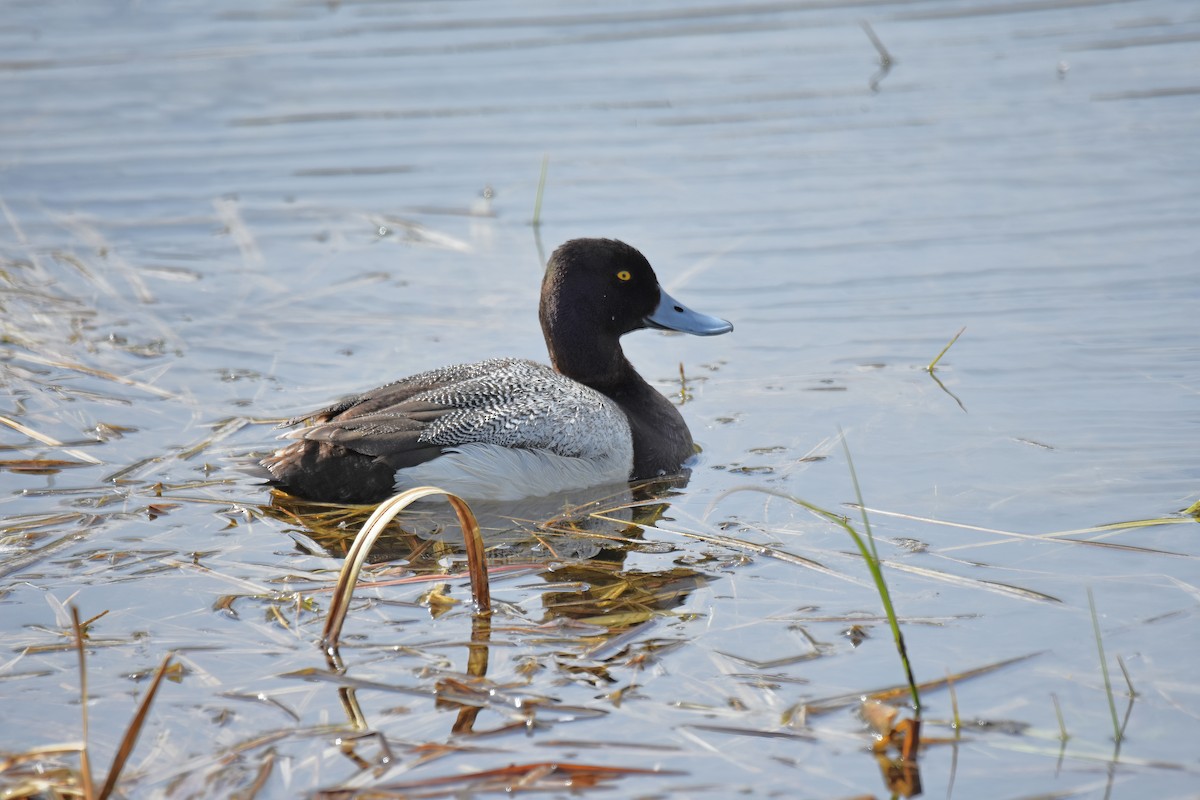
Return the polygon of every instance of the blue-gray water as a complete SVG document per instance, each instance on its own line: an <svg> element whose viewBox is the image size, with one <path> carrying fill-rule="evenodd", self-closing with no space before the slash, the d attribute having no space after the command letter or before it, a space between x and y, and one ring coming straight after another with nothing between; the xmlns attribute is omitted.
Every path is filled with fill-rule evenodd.
<svg viewBox="0 0 1200 800"><path fill-rule="evenodd" d="M696 725L774 731L796 703L898 683L902 677L885 626L855 649L843 635L848 614L880 611L870 587L678 536L680 528L775 545L865 581L844 534L782 500L728 489L763 485L841 512L855 496L837 433L844 430L890 577L920 681L1039 650L1037 658L956 687L963 718L1030 724L1022 736L972 730L960 746L932 745L920 762L928 796L1191 796L1196 779L1197 548L1194 521L1073 536L1144 550L1038 541L1031 536L1174 514L1200 494L1200 72L1200 13L1191 2L787 2L746 5L493 3L8 3L0 31L0 382L0 415L103 463L44 476L2 470L0 752L78 739L74 654L24 650L61 641L53 604L73 598L85 618L103 611L91 657L93 736L105 763L144 683L127 679L177 648L188 674L161 692L131 768L130 796L210 796L214 774L232 791L275 749L262 797L292 797L348 781L410 780L552 759L684 771L687 775L627 778L609 796L838 796L885 792L858 721L845 711L808 719L812 740L748 737ZM268 424L237 426L193 456L220 420L288 417L345 394L436 365L501 355L545 356L535 310L543 254L574 236L615 236L640 247L677 298L736 323L734 334L706 340L641 332L624 340L632 361L665 392L678 392L681 363L692 395L683 409L704 452L690 483L624 570L670 570L680 559L711 576L633 643L684 642L643 663L605 662L613 682L582 680L527 637L493 650L489 677L604 713L476 742L449 734L453 717L423 699L364 693L370 722L392 740L398 760L378 777L358 771L317 724L344 720L334 687L279 676L323 665L314 621L288 631L247 600L236 618L213 608L222 595L286 588L286 577L338 566L296 549L286 524L241 513L267 494L235 469L239 455L272 446ZM352 627L366 641L351 676L412 684L420 663L370 646L467 640L468 619L382 605ZM1091 587L1118 693L1120 655L1138 691L1117 765L1086 597ZM5 425L0 459L74 457ZM496 596L540 620L539 581L523 578L496 584ZM413 747L445 741L494 749L421 764ZM543 158L548 164L540 228L529 226ZM1004 595L982 580L1043 592L1061 603ZM1060 763L1053 692L1073 736ZM927 693L929 718L952 715L945 690ZM945 391L922 368L965 326L936 370ZM895 61L883 75L865 20ZM384 596L412 602L424 588L400 586ZM596 744L629 741L667 746L647 751ZM446 659L461 671L466 648L445 647ZM254 746L255 735L294 728L281 739ZM292 712L241 699L263 693Z"/></svg>

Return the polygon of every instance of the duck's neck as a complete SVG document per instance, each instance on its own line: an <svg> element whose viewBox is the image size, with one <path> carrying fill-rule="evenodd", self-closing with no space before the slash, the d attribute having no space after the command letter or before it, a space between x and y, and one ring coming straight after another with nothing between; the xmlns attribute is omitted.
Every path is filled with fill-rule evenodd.
<svg viewBox="0 0 1200 800"><path fill-rule="evenodd" d="M592 350L572 348L570 353L550 351L551 362L557 371L569 378L597 390L618 404L625 413L631 428L634 450L634 467L632 477L639 479L678 472L683 461L692 455L693 447L691 435L679 411L670 400L647 383L626 358L618 343L610 343L605 347Z"/></svg>
<svg viewBox="0 0 1200 800"><path fill-rule="evenodd" d="M618 340L595 342L592 346L577 342L570 348L550 348L549 353L552 366L563 375L607 394L631 383L644 383L624 354Z"/></svg>

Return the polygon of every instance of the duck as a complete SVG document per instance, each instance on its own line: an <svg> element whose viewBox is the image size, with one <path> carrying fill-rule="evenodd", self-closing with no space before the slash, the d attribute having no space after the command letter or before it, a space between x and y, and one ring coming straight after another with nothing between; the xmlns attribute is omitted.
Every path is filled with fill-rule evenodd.
<svg viewBox="0 0 1200 800"><path fill-rule="evenodd" d="M710 337L732 331L731 322L690 309L663 290L649 262L636 248L615 239L577 238L558 246L548 261L541 288L539 318L551 364L518 358L498 358L440 368L406 377L285 422L287 444L260 461L274 487L304 500L345 504L374 504L410 487L434 485L468 500L509 501L598 486L680 474L696 452L690 430L676 406L638 373L621 348L620 337L640 329L657 329Z"/></svg>

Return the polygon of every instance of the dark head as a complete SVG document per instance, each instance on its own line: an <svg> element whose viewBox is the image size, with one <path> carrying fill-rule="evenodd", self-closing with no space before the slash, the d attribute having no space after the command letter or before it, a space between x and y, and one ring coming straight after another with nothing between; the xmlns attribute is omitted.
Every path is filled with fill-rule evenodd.
<svg viewBox="0 0 1200 800"><path fill-rule="evenodd" d="M557 369L572 378L591 384L604 381L626 364L618 340L625 333L650 327L702 335L722 334L732 330L732 325L726 321L690 310L663 291L650 264L638 250L620 241L605 239L573 239L562 245L551 254L542 288L539 315L552 362Z"/></svg>

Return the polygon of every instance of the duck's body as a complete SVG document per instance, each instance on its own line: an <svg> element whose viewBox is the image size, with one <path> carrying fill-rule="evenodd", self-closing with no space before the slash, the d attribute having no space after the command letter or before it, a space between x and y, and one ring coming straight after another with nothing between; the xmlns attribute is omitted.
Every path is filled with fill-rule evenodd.
<svg viewBox="0 0 1200 800"><path fill-rule="evenodd" d="M471 499L512 500L586 486L627 480L633 465L632 435L625 415L611 399L543 365L520 359L497 359L425 372L344 401L310 416L311 424L288 435L302 440L278 452L267 465L293 495L339 502L375 502L405 488L434 484Z"/></svg>
<svg viewBox="0 0 1200 800"><path fill-rule="evenodd" d="M730 323L688 310L661 290L648 263L633 247L610 240L585 239L568 242L552 254L543 285L540 318L554 368L521 359L497 359L428 371L381 387L293 421L310 423L285 435L297 441L262 461L277 485L303 498L334 502L377 502L404 488L434 484L469 499L508 500L677 472L694 451L690 432L674 405L645 382L624 356L618 337L629 331L653 326L706 335L731 331Z"/></svg>

